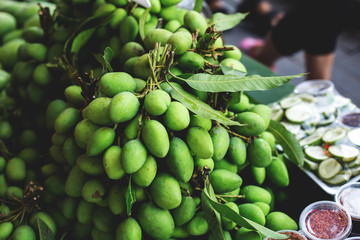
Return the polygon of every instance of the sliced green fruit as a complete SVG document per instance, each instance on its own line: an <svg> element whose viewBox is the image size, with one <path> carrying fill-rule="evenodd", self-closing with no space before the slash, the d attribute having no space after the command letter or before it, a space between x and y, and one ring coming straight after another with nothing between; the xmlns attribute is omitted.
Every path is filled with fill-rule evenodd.
<svg viewBox="0 0 360 240"><path fill-rule="evenodd" d="M273 110L272 108L271 116L270 118L275 121L280 121L282 118L284 114L284 110L281 108L274 108Z"/></svg>
<svg viewBox="0 0 360 240"><path fill-rule="evenodd" d="M319 176L323 179L329 179L333 177L338 174L341 170L341 165L338 161L333 158L332 158L325 160L320 163L319 166L318 172Z"/></svg>
<svg viewBox="0 0 360 240"><path fill-rule="evenodd" d="M323 127L319 128L318 128L314 133L307 137L306 137L299 141L299 143L303 148L303 146L312 145L319 145L321 143L322 137L324 133L326 130L326 128L321 128Z"/></svg>
<svg viewBox="0 0 360 240"><path fill-rule="evenodd" d="M317 171L319 167L319 163L317 163L313 161L306 158L304 158L304 167L309 170L312 171Z"/></svg>
<svg viewBox="0 0 360 240"><path fill-rule="evenodd" d="M360 146L360 128L355 128L357 129L353 129L348 132L347 137L349 141L355 145Z"/></svg>
<svg viewBox="0 0 360 240"><path fill-rule="evenodd" d="M351 170L347 169L347 170L340 171L338 174L333 177L329 179L324 179L324 182L331 185L337 185L342 184L348 181L351 177Z"/></svg>
<svg viewBox="0 0 360 240"><path fill-rule="evenodd" d="M355 160L342 164L345 165L343 166L347 168L351 168L355 167L360 166L360 154Z"/></svg>
<svg viewBox="0 0 360 240"><path fill-rule="evenodd" d="M306 155L309 159L314 161L317 162L323 161L330 158L325 149L319 146L310 146L304 149L305 156Z"/></svg>
<svg viewBox="0 0 360 240"><path fill-rule="evenodd" d="M358 166L350 168L350 170L352 174L352 176L356 176L360 174L360 166Z"/></svg>
<svg viewBox="0 0 360 240"><path fill-rule="evenodd" d="M296 95L298 96L296 97L299 97L302 101L310 103L314 103L316 100L316 99L312 94L306 93L300 93Z"/></svg>
<svg viewBox="0 0 360 240"><path fill-rule="evenodd" d="M310 107L306 105L300 104L302 105L296 105L287 109L286 108L285 114L286 118L290 121L296 123L301 123L311 118L313 113L313 109Z"/></svg>
<svg viewBox="0 0 360 240"><path fill-rule="evenodd" d="M301 98L295 95L294 95L287 97L283 99L279 102L282 108L287 109L294 106L299 104L303 102L302 101Z"/></svg>
<svg viewBox="0 0 360 240"><path fill-rule="evenodd" d="M287 122L281 122L288 131L295 135L297 135L301 129L301 126L298 124Z"/></svg>
<svg viewBox="0 0 360 240"><path fill-rule="evenodd" d="M347 132L346 128L338 126L339 127L330 128L323 134L322 139L325 142L329 144L333 144L338 141L346 137Z"/></svg>
<svg viewBox="0 0 360 240"><path fill-rule="evenodd" d="M340 144L338 145L333 145L329 147L329 153L335 157L345 162L348 162L353 160L358 157L359 153L360 153L358 149L355 147L348 145L344 144Z"/></svg>

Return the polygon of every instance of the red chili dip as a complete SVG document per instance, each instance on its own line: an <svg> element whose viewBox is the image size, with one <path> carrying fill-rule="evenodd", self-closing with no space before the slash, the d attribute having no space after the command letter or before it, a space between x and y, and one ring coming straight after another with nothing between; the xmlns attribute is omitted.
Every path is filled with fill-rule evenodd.
<svg viewBox="0 0 360 240"><path fill-rule="evenodd" d="M360 113L350 113L352 114L348 114L342 117L342 123L348 126L355 127L360 127Z"/></svg>
<svg viewBox="0 0 360 240"><path fill-rule="evenodd" d="M346 213L341 210L327 209L317 209L319 210L314 210L308 214L305 220L305 224L308 232L317 238L324 239L332 239L337 237L341 235L346 229L349 223L347 217Z"/></svg>

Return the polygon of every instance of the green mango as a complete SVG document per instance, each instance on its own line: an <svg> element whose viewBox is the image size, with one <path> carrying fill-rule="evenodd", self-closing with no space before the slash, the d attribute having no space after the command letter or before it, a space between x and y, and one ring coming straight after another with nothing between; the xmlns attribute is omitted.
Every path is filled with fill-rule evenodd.
<svg viewBox="0 0 360 240"><path fill-rule="evenodd" d="M121 60L122 62L126 62L129 59L134 57L138 57L144 54L145 52L144 48L140 43L136 42L128 42L124 45L123 45L120 51Z"/></svg>
<svg viewBox="0 0 360 240"><path fill-rule="evenodd" d="M109 190L108 201L110 211L115 215L119 215L123 214L126 210L127 205L126 204L126 196L127 188L119 184L113 184Z"/></svg>
<svg viewBox="0 0 360 240"><path fill-rule="evenodd" d="M264 167L260 167L250 166L250 171L254 181L256 185L262 185L264 182L266 178L266 168Z"/></svg>
<svg viewBox="0 0 360 240"><path fill-rule="evenodd" d="M28 225L22 225L18 227L17 227L13 233L12 235L12 239L15 240L36 240L36 236L35 232L32 227L31 227Z"/></svg>
<svg viewBox="0 0 360 240"><path fill-rule="evenodd" d="M175 131L179 131L183 130L189 126L190 120L190 114L188 109L181 103L176 101L172 101L168 107L163 117L163 120L166 126L167 127L171 130Z"/></svg>
<svg viewBox="0 0 360 240"><path fill-rule="evenodd" d="M225 169L216 169L212 171L210 175L211 183L215 192L219 194L229 192L234 190L240 187L242 183L242 178L238 175L237 174Z"/></svg>
<svg viewBox="0 0 360 240"><path fill-rule="evenodd" d="M181 2L181 0L160 0L161 5L166 7L168 6L172 6L177 4Z"/></svg>
<svg viewBox="0 0 360 240"><path fill-rule="evenodd" d="M154 204L150 202L146 202L141 204L138 211L137 218L141 226L142 230L146 233L151 237L155 239L169 239L172 235L174 231L175 227L174 221L169 211L158 207Z"/></svg>
<svg viewBox="0 0 360 240"><path fill-rule="evenodd" d="M151 13L156 13L156 14L160 13L161 8L161 4L160 0L150 0L151 6L150 14Z"/></svg>
<svg viewBox="0 0 360 240"><path fill-rule="evenodd" d="M77 198L70 197L66 197L60 201L59 206L61 207L59 207L65 218L69 220L75 218L76 216L76 212L77 208L78 200Z"/></svg>
<svg viewBox="0 0 360 240"><path fill-rule="evenodd" d="M285 162L277 157L272 157L272 159L271 163L266 169L267 178L274 186L279 187L281 188L286 187L289 185L289 176L287 168Z"/></svg>
<svg viewBox="0 0 360 240"><path fill-rule="evenodd" d="M154 49L157 42L161 44L163 46L167 43L169 38L172 34L173 33L165 29L157 28L147 33L145 37L143 42L144 42L145 49L149 50L147 51Z"/></svg>
<svg viewBox="0 0 360 240"><path fill-rule="evenodd" d="M54 145L52 145L49 150L50 155L55 162L60 163L67 163L67 161L64 155L63 154L63 150L62 146Z"/></svg>
<svg viewBox="0 0 360 240"><path fill-rule="evenodd" d="M235 115L235 119L233 120L237 121L242 124L247 124L243 126L237 126L234 128L235 132L236 132L247 137L257 136L258 135L265 131L265 122L262 117L261 118L258 114L251 112L244 112L236 114Z"/></svg>
<svg viewBox="0 0 360 240"><path fill-rule="evenodd" d="M134 91L137 93L141 92L146 86L146 81L142 79L136 78L134 78L134 79L136 83L136 87Z"/></svg>
<svg viewBox="0 0 360 240"><path fill-rule="evenodd" d="M121 164L123 168L124 171L129 174L135 173L137 171L142 167L145 162L147 158L147 151L145 147L140 140L136 139L127 142L124 146L121 152Z"/></svg>
<svg viewBox="0 0 360 240"><path fill-rule="evenodd" d="M248 110L251 112L253 112L257 114L261 117L262 117L265 123L265 129L267 129L271 119L271 115L272 111L271 110L267 105L261 104L257 104Z"/></svg>
<svg viewBox="0 0 360 240"><path fill-rule="evenodd" d="M218 161L222 160L225 156L229 148L230 142L230 137L226 129L221 126L216 126L209 131L212 140L213 146L213 152L214 152L212 157L214 161Z"/></svg>
<svg viewBox="0 0 360 240"><path fill-rule="evenodd" d="M161 114L165 113L169 106L171 102L171 98L169 94L163 90L159 89L157 89L148 93L145 97L144 101L144 105L145 111L151 115L156 116L163 115Z"/></svg>
<svg viewBox="0 0 360 240"><path fill-rule="evenodd" d="M252 204L255 204L257 206L263 211L265 217L270 211L270 205L263 202L255 202Z"/></svg>
<svg viewBox="0 0 360 240"><path fill-rule="evenodd" d="M116 231L116 239L119 240L141 240L142 238L142 230L139 224L134 218L130 217L128 217L128 218L124 220L117 226Z"/></svg>
<svg viewBox="0 0 360 240"><path fill-rule="evenodd" d="M8 186L7 183L6 179L4 174L0 174L0 197L4 198L6 194L6 190Z"/></svg>
<svg viewBox="0 0 360 240"><path fill-rule="evenodd" d="M210 170L211 173L214 170L215 166L214 162L212 158L204 159L197 157L196 156L194 160L195 168L195 169L199 170L203 170L206 165Z"/></svg>
<svg viewBox="0 0 360 240"><path fill-rule="evenodd" d="M239 210L239 214L244 217L253 221L263 226L265 225L265 217L263 212L259 207L252 203L245 203L238 205ZM241 219L239 224L242 228L243 227L250 229L254 229L253 228L250 224L245 221Z"/></svg>
<svg viewBox="0 0 360 240"><path fill-rule="evenodd" d="M63 155L67 162L71 167L75 165L76 161L76 160L81 153L81 150L77 145L73 137L68 137L65 141L63 145Z"/></svg>
<svg viewBox="0 0 360 240"><path fill-rule="evenodd" d="M190 32L180 31L182 32L176 32L171 35L168 39L167 43L173 45L171 46L176 47L175 50L175 55L181 55L185 53L191 48L192 42L192 34L191 36ZM167 25L171 22L173 22L180 24L177 20L171 20ZM171 27L169 26L168 26L169 28Z"/></svg>
<svg viewBox="0 0 360 240"><path fill-rule="evenodd" d="M204 212L199 212L187 223L186 228L187 231L190 235L195 236L201 236L206 234L209 230L209 225L205 217L205 216Z"/></svg>
<svg viewBox="0 0 360 240"><path fill-rule="evenodd" d="M79 86L75 85L71 85L67 87L64 92L65 97L67 100L69 102L75 106L79 106L81 107L84 103L84 99L82 95L82 88ZM35 71L37 70L36 68Z"/></svg>
<svg viewBox="0 0 360 240"><path fill-rule="evenodd" d="M264 238L262 238L260 233L254 230L251 230L244 227L242 227L236 232L235 239L236 240L261 240Z"/></svg>
<svg viewBox="0 0 360 240"><path fill-rule="evenodd" d="M232 98L231 100L228 108L229 110L234 112L237 113L243 112L249 109L249 98L246 94L242 93L241 92L240 98L240 102L236 101L235 102L236 98L233 96L238 93L232 93Z"/></svg>
<svg viewBox="0 0 360 240"><path fill-rule="evenodd" d="M86 154L82 154L76 159L76 163L82 171L90 175L96 176L101 175L104 173L104 169L101 156L89 156Z"/></svg>
<svg viewBox="0 0 360 240"><path fill-rule="evenodd" d="M157 28L159 21L158 17L156 15L152 15L150 21L146 23L145 22L144 29L144 33L146 37L146 33L147 34L153 30ZM160 0L155 0L158 1Z"/></svg>
<svg viewBox="0 0 360 240"><path fill-rule="evenodd" d="M228 151L226 156L229 160L238 165L243 165L245 162L247 155L246 143L240 138L235 136L231 136L233 137L230 137L230 142Z"/></svg>
<svg viewBox="0 0 360 240"><path fill-rule="evenodd" d="M33 72L33 81L37 84L42 86L46 86L49 85L53 78L51 73L48 67L43 63L41 63L36 66ZM67 97L68 94L64 96ZM82 102L83 104L83 100L82 98ZM67 93L66 90L65 93Z"/></svg>
<svg viewBox="0 0 360 240"><path fill-rule="evenodd" d="M134 92L134 90L136 86L135 81L132 76L125 72L108 72L103 75L100 79L99 84L99 88L102 93L109 97L113 97L119 93L124 92Z"/></svg>
<svg viewBox="0 0 360 240"><path fill-rule="evenodd" d="M114 145L105 150L103 157L103 162L102 160L103 167L109 179L116 180L118 180L125 176L125 172L121 164L121 149L118 145Z"/></svg>
<svg viewBox="0 0 360 240"><path fill-rule="evenodd" d="M207 159L207 158L211 158L213 155L213 146L211 137L209 133L204 128L197 126L193 126L188 129L186 136L186 141L188 145L191 150L197 157Z"/></svg>
<svg viewBox="0 0 360 240"><path fill-rule="evenodd" d="M6 12L0 12L0 20L2 23L2 25L0 29L0 36L2 37L6 34L16 29L17 22L15 17L11 14Z"/></svg>
<svg viewBox="0 0 360 240"><path fill-rule="evenodd" d="M190 196L183 196L181 202L181 204L176 208L172 210L172 215L176 226L183 226L193 218L195 214L196 208L196 204L194 198Z"/></svg>
<svg viewBox="0 0 360 240"><path fill-rule="evenodd" d="M25 43L25 40L20 38L19 39L15 39L8 42L4 44L0 47L0 62L4 67L4 69L12 69L15 65L17 62L17 53L20 46Z"/></svg>
<svg viewBox="0 0 360 240"><path fill-rule="evenodd" d="M269 191L264 188L254 185L246 185L246 186L242 188L240 193L243 195L244 195L244 199L245 201L250 203L259 202L263 202L267 204L270 204L272 200L272 197Z"/></svg>
<svg viewBox="0 0 360 240"><path fill-rule="evenodd" d="M113 12L116 8L117 7L113 4L109 3L106 3L100 6L95 10L94 15L100 15Z"/></svg>
<svg viewBox="0 0 360 240"><path fill-rule="evenodd" d="M107 0L107 2L111 3L118 7L123 7L127 5L128 4L127 0Z"/></svg>
<svg viewBox="0 0 360 240"><path fill-rule="evenodd" d="M48 229L47 231L51 231L55 236L57 232L57 228L56 223L55 223L53 218L47 213L42 211L38 211L32 215L29 221L30 225L34 228L37 229L38 227L38 219L40 219L47 225Z"/></svg>
<svg viewBox="0 0 360 240"><path fill-rule="evenodd" d="M276 141L275 137L272 133L268 131L265 131L258 136L268 142L273 152L274 151L276 150Z"/></svg>
<svg viewBox="0 0 360 240"><path fill-rule="evenodd" d="M33 43L37 42L41 42L41 41L44 37L44 33L43 29L37 26L30 26L30 27L23 29L21 36L24 39L28 42Z"/></svg>
<svg viewBox="0 0 360 240"><path fill-rule="evenodd" d="M240 188L238 188L234 190L229 192L223 193L222 194L224 199L229 202L234 202L239 198L234 196L239 196L240 192Z"/></svg>
<svg viewBox="0 0 360 240"><path fill-rule="evenodd" d="M225 159L223 159L219 161L214 161L214 169L225 169L231 172L236 173L238 172L238 166L236 164L232 163Z"/></svg>
<svg viewBox="0 0 360 240"><path fill-rule="evenodd" d="M278 211L272 211L274 212L270 212L266 217L266 222L265 227L266 227L274 231L287 230L292 230L296 231L298 230L298 226L296 222L289 216L285 213Z"/></svg>
<svg viewBox="0 0 360 240"><path fill-rule="evenodd" d="M26 51L26 55L28 59L32 59L37 61L39 62L43 62L46 60L47 52L47 48L44 44L40 43L27 43Z"/></svg>
<svg viewBox="0 0 360 240"><path fill-rule="evenodd" d="M233 48L233 50L225 51L223 53L223 58L230 58L234 59L238 61L240 60L242 56L242 52L241 51L237 46L233 45L226 45L223 47L231 48L229 47Z"/></svg>
<svg viewBox="0 0 360 240"><path fill-rule="evenodd" d="M0 239L5 240L9 238L10 237L14 227L13 224L14 223L8 222L2 222L4 223L0 223Z"/></svg>
<svg viewBox="0 0 360 240"><path fill-rule="evenodd" d="M145 145L149 151L149 152L155 156L160 158L164 158L167 154L169 150L170 144L169 138L167 132L165 128L159 121L155 120L146 120L142 129L142 138Z"/></svg>
<svg viewBox="0 0 360 240"><path fill-rule="evenodd" d="M104 183L99 179L90 179L83 185L82 192L83 199L91 203L97 203L102 201L105 194L106 190Z"/></svg>
<svg viewBox="0 0 360 240"><path fill-rule="evenodd" d="M247 73L247 70L245 66L239 61L235 59L231 58L225 58L227 59L223 59L220 63L220 64L233 69L239 71L246 73Z"/></svg>
<svg viewBox="0 0 360 240"><path fill-rule="evenodd" d="M2 69L0 69L0 91L4 90L7 86L9 83L11 78L11 74L6 71Z"/></svg>
<svg viewBox="0 0 360 240"><path fill-rule="evenodd" d="M180 27L181 27L181 23L177 20L173 19L175 20L172 20L166 23L164 27L164 29L165 29L173 33Z"/></svg>
<svg viewBox="0 0 360 240"><path fill-rule="evenodd" d="M112 98L104 97L99 97L97 98L96 98L92 101L90 103L83 111L87 108L86 113L87 117L92 123L103 126L112 123L112 122L108 113L109 106L111 102Z"/></svg>
<svg viewBox="0 0 360 240"><path fill-rule="evenodd" d="M44 183L44 187L51 193L57 196L61 196L65 193L64 189L66 180L65 177L60 174L54 174L45 179Z"/></svg>
<svg viewBox="0 0 360 240"><path fill-rule="evenodd" d="M85 149L86 149L88 143L90 138L91 138L95 131L99 129L100 127L91 122L88 118L82 120L75 126L74 133L74 137L75 141L80 148Z"/></svg>
<svg viewBox="0 0 360 240"><path fill-rule="evenodd" d="M145 80L147 80L151 70L148 60L149 53L144 53L146 54L141 55L135 62L133 66L133 71L134 77L139 78Z"/></svg>
<svg viewBox="0 0 360 240"><path fill-rule="evenodd" d="M70 107L65 109L58 115L58 116L55 121L54 124L55 131L59 133L64 133L69 131L76 126L80 119L80 113L77 109Z"/></svg>
<svg viewBox="0 0 360 240"><path fill-rule="evenodd" d="M205 32L208 26L207 22L204 16L200 13L194 10L187 12L184 17L184 26L190 30L191 32L196 33L200 36L204 35Z"/></svg>
<svg viewBox="0 0 360 240"><path fill-rule="evenodd" d="M178 7L175 5L171 5L173 6L162 7L159 14L161 18L162 18L167 22L169 21L178 19L178 12L179 14Z"/></svg>
<svg viewBox="0 0 360 240"><path fill-rule="evenodd" d="M40 155L39 150L33 147L28 147L24 148L19 152L17 157L23 159L26 165L37 164L39 161L39 157Z"/></svg>
<svg viewBox="0 0 360 240"><path fill-rule="evenodd" d="M4 120L0 120L0 139L8 139L12 137L13 133L13 129L11 125L8 121Z"/></svg>
<svg viewBox="0 0 360 240"><path fill-rule="evenodd" d="M31 61L19 61L15 66L12 74L14 81L16 81L23 84L28 83L32 78L36 65Z"/></svg>
<svg viewBox="0 0 360 240"><path fill-rule="evenodd" d="M157 171L157 164L155 158L150 155L148 155L146 160L142 167L136 172L132 174L132 180L139 186L144 188L150 186L156 175Z"/></svg>
<svg viewBox="0 0 360 240"><path fill-rule="evenodd" d="M6 190L6 195L9 200L22 199L23 199L23 195L24 191L19 187L15 186L9 186Z"/></svg>
<svg viewBox="0 0 360 240"><path fill-rule="evenodd" d="M236 223L227 218L223 216L221 216L221 221L222 225L225 230L231 230L235 228L236 224ZM233 202L226 202L224 205L228 206L231 209L238 214L239 214L239 209L237 205Z"/></svg>
<svg viewBox="0 0 360 240"><path fill-rule="evenodd" d="M6 178L10 181L15 182L20 182L24 180L26 176L26 165L23 159L22 159L18 157L12 157L14 158L10 158L7 163L5 169Z"/></svg>
<svg viewBox="0 0 360 240"><path fill-rule="evenodd" d="M78 222L85 224L90 224L92 223L92 219L93 211L94 210L96 205L93 203L88 202L81 198L77 206L76 213L77 218Z"/></svg>
<svg viewBox="0 0 360 240"><path fill-rule="evenodd" d="M255 138L249 145L247 149L247 158L251 165L252 165L256 167L266 167L270 165L272 161L272 151L270 145L264 140L260 138Z"/></svg>
<svg viewBox="0 0 360 240"><path fill-rule="evenodd" d="M139 21L140 21L140 18L144 15L146 10L145 9L145 8L139 6L135 7L132 11L132 15ZM151 18L151 14L147 14L145 20L145 22L149 22Z"/></svg>
<svg viewBox="0 0 360 240"><path fill-rule="evenodd" d="M181 55L178 61L179 65L179 67L185 71L194 72L199 71L204 65L205 64L204 59L200 54L194 52L188 51L190 52L185 52L185 53Z"/></svg>
<svg viewBox="0 0 360 240"><path fill-rule="evenodd" d="M112 232L105 232L100 230L95 227L94 226L91 230L91 239L96 240L111 240L115 239L115 234Z"/></svg>
<svg viewBox="0 0 360 240"><path fill-rule="evenodd" d="M60 113L66 109L66 102L60 99L56 99L54 100L53 100L48 104L45 115L45 119L46 127L51 130L54 129L54 124L56 119Z"/></svg>
<svg viewBox="0 0 360 240"><path fill-rule="evenodd" d="M133 42L136 38L139 32L139 26L137 21L135 17L133 16L127 16L121 21L120 26L120 33L119 37L120 37L121 44L125 44L128 42Z"/></svg>
<svg viewBox="0 0 360 240"><path fill-rule="evenodd" d="M100 154L106 150L107 148L111 146L115 139L115 130L112 128L104 127L100 127L102 128L97 129L91 137L88 142L86 151L88 156L95 156Z"/></svg>
<svg viewBox="0 0 360 240"><path fill-rule="evenodd" d="M131 119L137 114L140 104L138 99L133 93L129 92L122 92L117 94L112 98L112 99L109 106L109 116L111 120L115 123L118 123L125 122Z"/></svg>
<svg viewBox="0 0 360 240"><path fill-rule="evenodd" d="M109 208L97 206L94 210L93 217L93 223L96 228L104 232L112 232L115 230L116 226L116 220L115 215L111 212Z"/></svg>
<svg viewBox="0 0 360 240"><path fill-rule="evenodd" d="M126 60L123 65L123 71L133 76L134 75L133 68L134 70L134 66L135 62L140 58L137 56L133 57L132 57ZM134 90L135 92L137 91L135 90Z"/></svg>
<svg viewBox="0 0 360 240"><path fill-rule="evenodd" d="M150 186L150 194L151 196L153 201L160 207L164 209L173 209L179 206L181 202L181 197L182 199L181 193L180 186L178 182L171 174L167 173L158 173L157 175Z"/></svg>
<svg viewBox="0 0 360 240"><path fill-rule="evenodd" d="M190 235L187 231L185 226L176 226L172 235L172 238L170 239L185 239L189 237Z"/></svg>
<svg viewBox="0 0 360 240"><path fill-rule="evenodd" d="M114 10L112 14L112 18L109 24L111 28L115 30L119 29L121 21L127 16L127 13L125 9L123 8L116 8L116 10ZM118 45L120 45L120 40L118 37L119 43ZM114 49L113 46L112 49ZM116 52L115 50L114 52Z"/></svg>
<svg viewBox="0 0 360 240"><path fill-rule="evenodd" d="M180 181L184 182L188 182L191 178L193 174L194 168L194 161L189 149L185 142L181 139L176 137L173 137L170 141L170 148L168 153L166 157L166 162L170 172Z"/></svg>
<svg viewBox="0 0 360 240"><path fill-rule="evenodd" d="M128 140L132 140L136 138L137 138L140 128L139 118L140 116L138 113L133 119L126 123L124 130L124 134L125 136Z"/></svg>
<svg viewBox="0 0 360 240"><path fill-rule="evenodd" d="M82 171L78 165L75 165L69 173L67 179L65 183L65 188L64 186L65 193L69 196L74 197L78 197L82 196L82 190L83 186L88 179L88 175L84 172Z"/></svg>

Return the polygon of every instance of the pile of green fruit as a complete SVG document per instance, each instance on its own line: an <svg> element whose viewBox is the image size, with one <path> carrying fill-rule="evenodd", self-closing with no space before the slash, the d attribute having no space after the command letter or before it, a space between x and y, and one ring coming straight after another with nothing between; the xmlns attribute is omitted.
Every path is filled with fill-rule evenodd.
<svg viewBox="0 0 360 240"><path fill-rule="evenodd" d="M279 238L284 236L273 232L286 229L297 230L297 223L283 212L275 211L273 189L289 186L289 178L284 157L276 149L278 130L274 136L272 129L278 129L271 121L271 111L268 106L251 101L243 91L266 90L284 83L297 76L275 77L248 76L245 66L241 62L241 52L236 46L224 45L221 32L235 26L244 16L239 13L231 16L214 14L209 20L195 10L177 8L178 1L151 1L152 8L145 9L134 2L122 1L73 1L57 1L57 9L53 10L54 5L41 4L39 15L3 30L0 60L4 70L0 70L0 83L2 99L0 125L1 153L0 164L1 208L0 239L15 238L20 231L30 239L41 237L71 239L182 239L196 238L221 239L262 239L264 235ZM5 1L0 5L0 10L17 21L22 15L14 10L21 2ZM15 215L8 201L16 201L30 208L21 209L22 217Z"/></svg>

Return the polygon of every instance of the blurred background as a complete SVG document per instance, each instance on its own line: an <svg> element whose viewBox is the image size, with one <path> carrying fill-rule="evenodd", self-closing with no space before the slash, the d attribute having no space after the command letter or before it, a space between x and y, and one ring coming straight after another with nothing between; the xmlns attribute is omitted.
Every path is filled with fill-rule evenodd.
<svg viewBox="0 0 360 240"><path fill-rule="evenodd" d="M332 73L332 80L336 88L340 94L351 99L358 106L360 106L360 34L360 30L348 29L342 32L338 39L335 55L335 61ZM245 19L236 27L230 30L224 32L224 39L226 44L238 45L245 37L261 38L262 39L265 35L264 31L260 31L255 25L253 21ZM305 72L303 52L300 51L293 55L293 56L281 58L276 64L276 73L280 75L291 75ZM268 0L272 5L273 10L280 11L285 11L293 5L298 0ZM237 12L237 8L242 2L242 0L221 0L222 10L226 11L229 14ZM292 83L296 84L304 80L304 78L292 79Z"/></svg>

